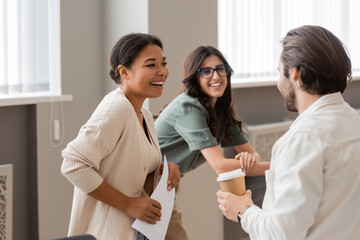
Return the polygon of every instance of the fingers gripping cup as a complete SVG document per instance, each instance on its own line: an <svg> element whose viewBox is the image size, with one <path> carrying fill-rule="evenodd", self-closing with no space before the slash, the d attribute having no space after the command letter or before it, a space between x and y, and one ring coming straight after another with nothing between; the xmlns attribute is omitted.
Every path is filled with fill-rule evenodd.
<svg viewBox="0 0 360 240"><path fill-rule="evenodd" d="M240 196L245 194L246 190L245 183L245 176L246 174L241 170L243 169L237 169L235 170L219 174L217 181L220 185L222 191L226 192L230 192L232 193Z"/></svg>

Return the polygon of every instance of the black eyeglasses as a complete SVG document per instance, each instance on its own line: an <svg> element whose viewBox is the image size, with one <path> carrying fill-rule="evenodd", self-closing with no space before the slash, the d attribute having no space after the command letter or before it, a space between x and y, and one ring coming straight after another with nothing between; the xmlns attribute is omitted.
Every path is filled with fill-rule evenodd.
<svg viewBox="0 0 360 240"><path fill-rule="evenodd" d="M198 69L197 71L200 72L201 76L206 79L211 79L213 76L215 70L220 77L228 76L226 75L230 72L230 68L228 66L224 65L220 65L215 68L207 67Z"/></svg>

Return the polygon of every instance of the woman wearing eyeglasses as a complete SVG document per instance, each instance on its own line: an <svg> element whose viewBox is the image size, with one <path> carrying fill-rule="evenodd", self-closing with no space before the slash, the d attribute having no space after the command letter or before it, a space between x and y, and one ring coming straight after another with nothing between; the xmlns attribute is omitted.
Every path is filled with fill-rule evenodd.
<svg viewBox="0 0 360 240"><path fill-rule="evenodd" d="M181 174L189 172L205 162L209 163L213 170L218 174L236 169L241 167L248 176L263 175L265 170L269 169L269 163L262 162L260 157L248 142L241 129L241 121L237 120L235 116L231 94L231 78L232 70L224 57L219 50L210 46L200 46L188 55L184 64L184 77L181 92L172 102L165 107L155 122L155 126L162 154L167 156L167 160L175 163L179 166ZM183 240L189 238L182 222L180 210L179 212L175 204L166 238L168 240L179 239ZM233 146L239 154L233 158L225 158L220 149L219 144L223 147Z"/></svg>

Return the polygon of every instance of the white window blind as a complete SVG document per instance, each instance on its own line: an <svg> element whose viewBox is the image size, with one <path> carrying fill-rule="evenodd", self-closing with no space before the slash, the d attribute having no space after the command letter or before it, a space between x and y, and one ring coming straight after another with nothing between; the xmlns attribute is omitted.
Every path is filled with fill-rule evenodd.
<svg viewBox="0 0 360 240"><path fill-rule="evenodd" d="M349 52L352 61L353 69L353 76L360 76L360 32L357 25L360 21L360 1L356 0L305 0L301 1L295 0L218 0L218 40L219 48L227 58L234 71L233 83L277 81L278 72L276 71L281 50L281 46L280 42L289 30L304 25L318 25L326 28L336 35L345 45Z"/></svg>
<svg viewBox="0 0 360 240"><path fill-rule="evenodd" d="M32 95L61 95L60 69L60 4L59 0L0 0L0 97Z"/></svg>

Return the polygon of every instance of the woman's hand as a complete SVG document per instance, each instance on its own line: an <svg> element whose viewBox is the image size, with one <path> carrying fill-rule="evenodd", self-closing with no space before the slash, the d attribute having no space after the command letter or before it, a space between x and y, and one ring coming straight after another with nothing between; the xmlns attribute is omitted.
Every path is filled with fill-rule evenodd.
<svg viewBox="0 0 360 240"><path fill-rule="evenodd" d="M255 152L251 154L252 153L246 152L241 152L235 156L235 159L238 159L240 162L240 166L243 171L247 174L252 170L256 162L260 162L261 160L261 158L259 154Z"/></svg>
<svg viewBox="0 0 360 240"><path fill-rule="evenodd" d="M148 197L135 197L133 198L128 198L126 202L126 206L124 210L125 213L130 216L136 219L138 219L146 222L150 224L155 224L156 222L161 220L161 204L155 200Z"/></svg>
<svg viewBox="0 0 360 240"><path fill-rule="evenodd" d="M175 187L177 186L180 181L181 177L181 173L180 173L178 165L174 163L168 163L169 174L168 179L168 183L167 181L168 186L168 190L170 191ZM163 164L162 162L161 169L161 173L163 170Z"/></svg>

